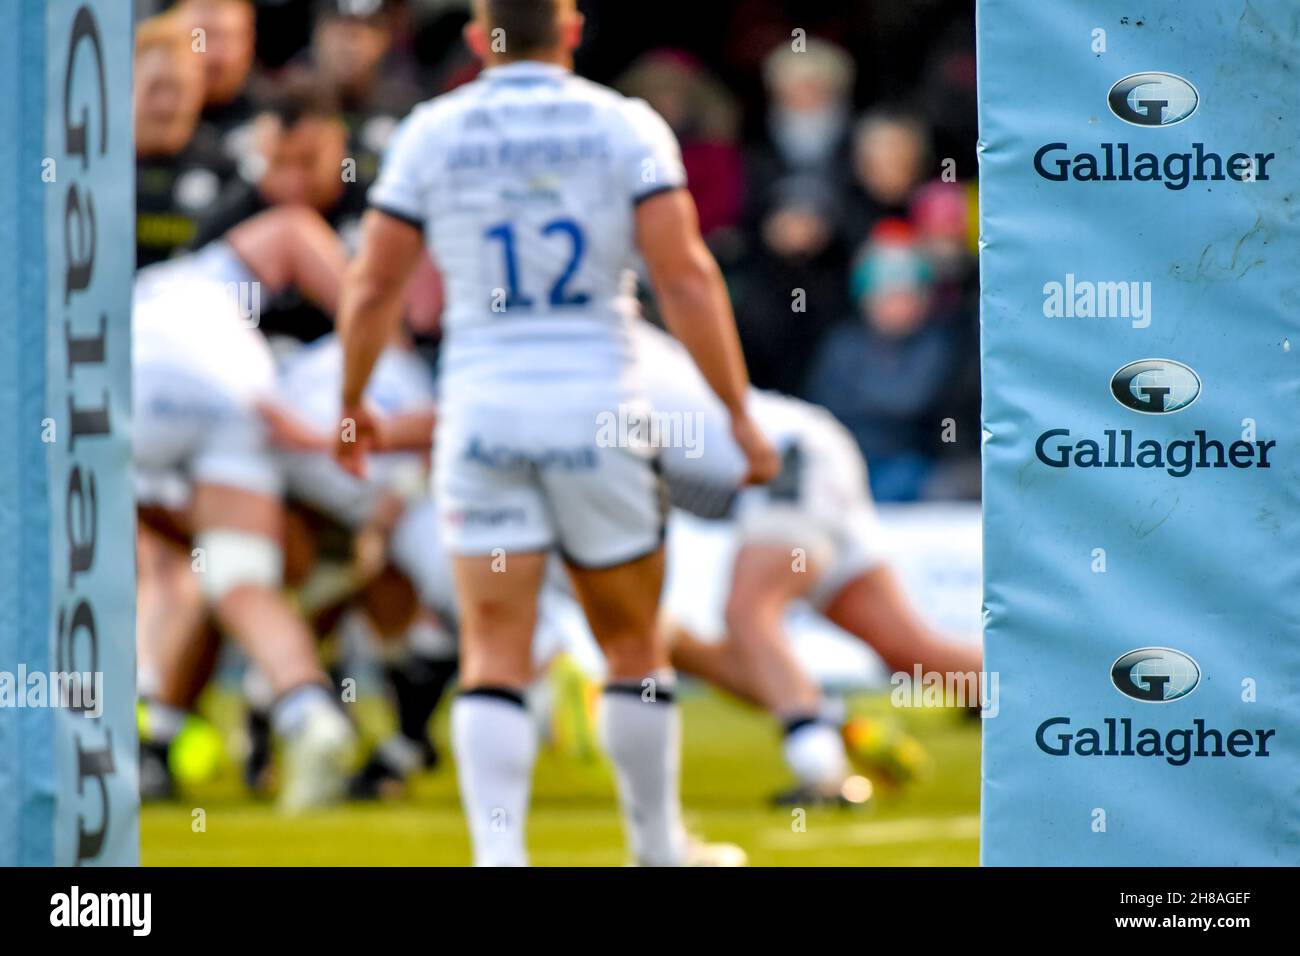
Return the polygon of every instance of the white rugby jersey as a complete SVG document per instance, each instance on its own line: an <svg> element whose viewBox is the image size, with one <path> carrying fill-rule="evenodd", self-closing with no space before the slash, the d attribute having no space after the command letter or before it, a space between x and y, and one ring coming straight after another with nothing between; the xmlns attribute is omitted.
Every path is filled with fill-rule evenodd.
<svg viewBox="0 0 1300 956"><path fill-rule="evenodd" d="M226 243L215 242L194 253L161 262L139 271L133 289L132 322L132 361L137 371L146 366L202 376L206 380L236 392L261 389L274 381L274 366L267 342L241 310L239 285L252 282L251 274Z"/></svg>
<svg viewBox="0 0 1300 956"><path fill-rule="evenodd" d="M374 208L421 226L431 255L443 273L446 295L440 377L443 401L512 404L519 401L618 401L637 392L630 324L636 314L634 265L634 207L642 199L686 183L679 148L666 123L646 104L585 80L556 65L523 61L486 69L477 80L415 108L395 134L368 199Z"/></svg>
<svg viewBox="0 0 1300 956"><path fill-rule="evenodd" d="M640 373L653 415L659 417L659 434L670 440L661 443L658 454L674 505L706 517L719 517L730 504L730 500L748 468L744 455L732 437L730 414L709 386L683 345L669 334L642 320L633 324L633 334L640 361ZM748 411L768 439L782 453L795 443L821 443L843 428L824 408L781 393L750 388L747 400Z"/></svg>
<svg viewBox="0 0 1300 956"><path fill-rule="evenodd" d="M319 428L333 429L339 422L343 363L342 345L336 334L330 334L300 348L287 358L280 370L279 392L285 405L307 422ZM433 381L424 360L412 352L390 346L380 354L367 386L365 398L384 417L433 407L434 403Z"/></svg>
<svg viewBox="0 0 1300 956"><path fill-rule="evenodd" d="M287 471L289 488L294 495L349 525L358 527L372 513L375 492L382 487L401 494L428 492L425 479L427 454L406 452L390 452L371 455L366 481L358 481L342 472L327 454L289 455ZM294 351L280 367L279 394L281 403L294 415L321 430L333 430L339 422L344 353L337 335L331 334ZM365 401L376 408L383 417L433 408L434 386L426 363L412 351L389 347L379 355L365 393Z"/></svg>

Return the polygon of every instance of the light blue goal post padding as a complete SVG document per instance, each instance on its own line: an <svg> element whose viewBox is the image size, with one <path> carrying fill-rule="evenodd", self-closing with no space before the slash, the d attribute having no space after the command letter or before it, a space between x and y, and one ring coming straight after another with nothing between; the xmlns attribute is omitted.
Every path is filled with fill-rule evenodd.
<svg viewBox="0 0 1300 956"><path fill-rule="evenodd" d="M134 261L134 165L131 122L132 5L122 0L13 0L0 10L0 311L0 556L0 865L134 864L138 862L137 748L134 718L134 515L130 486L130 290ZM82 690L60 692L74 674Z"/></svg>
<svg viewBox="0 0 1300 956"><path fill-rule="evenodd" d="M1300 864L1300 144L1300 6L1293 0L1147 0L978 0L979 57L986 667L1000 676L998 716L984 720L982 859L992 865Z"/></svg>

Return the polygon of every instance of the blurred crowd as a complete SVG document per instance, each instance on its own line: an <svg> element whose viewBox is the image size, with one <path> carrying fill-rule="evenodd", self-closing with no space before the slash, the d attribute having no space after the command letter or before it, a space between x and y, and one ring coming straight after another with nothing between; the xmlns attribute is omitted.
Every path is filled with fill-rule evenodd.
<svg viewBox="0 0 1300 956"><path fill-rule="evenodd" d="M973 25L969 0L718 0L631 5L625 0L579 0L588 25L578 72L648 100L679 137L704 232L726 275L753 381L824 405L850 429L869 461L872 492L882 502L979 496L979 405L975 189L975 84ZM317 209L350 245L388 137L413 104L474 78L477 67L460 39L470 0L136 0L137 263L142 266L203 244L268 206L303 203ZM269 335L309 341L329 331L332 322L307 303L288 297L263 305L261 327ZM436 332L422 346L436 351Z"/></svg>

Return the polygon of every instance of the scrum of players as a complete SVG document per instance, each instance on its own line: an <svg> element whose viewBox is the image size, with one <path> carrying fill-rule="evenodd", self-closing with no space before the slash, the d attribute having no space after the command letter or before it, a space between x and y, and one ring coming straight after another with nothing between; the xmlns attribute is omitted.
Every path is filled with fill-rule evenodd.
<svg viewBox="0 0 1300 956"><path fill-rule="evenodd" d="M465 40L487 66L479 78L413 109L390 141L352 252L311 202L263 200L212 241L139 270L133 300L134 464L138 511L138 628L142 796L165 800L177 793L171 749L213 671L222 639L236 643L246 661L247 784L256 791L274 790L285 813L389 795L440 759L427 734L431 716L455 683L451 739L476 865L526 865L524 828L538 728L524 695L573 645L595 643L605 661L599 738L613 765L632 861L649 866L735 861L739 853L691 838L681 822L676 674L689 674L773 715L794 785L780 800L854 805L869 798L871 777L906 781L923 759L906 740L879 745L868 728L844 719L794 657L783 629L787 607L799 600L876 650L891 668L978 673L980 650L934 633L909 605L887 562L857 446L830 414L810 403L748 386L725 287L699 233L673 133L645 104L576 77L569 69L582 24L571 0L479 0ZM726 524L737 542L720 634L692 634L685 609L660 605L670 507ZM346 632L380 665L395 712L395 731L365 755L321 639ZM334 319L337 330L304 345L260 323L260 304L288 299ZM140 28L136 57L179 49L189 30L171 14ZM654 438L655 415L691 415L701 426L700 453ZM639 316L634 268L655 300L666 330ZM283 132L312 111L281 108L267 120ZM441 333L436 366L414 344L435 327ZM596 424L611 414L633 424L610 441ZM492 44L493 30L505 30L507 54Z"/></svg>

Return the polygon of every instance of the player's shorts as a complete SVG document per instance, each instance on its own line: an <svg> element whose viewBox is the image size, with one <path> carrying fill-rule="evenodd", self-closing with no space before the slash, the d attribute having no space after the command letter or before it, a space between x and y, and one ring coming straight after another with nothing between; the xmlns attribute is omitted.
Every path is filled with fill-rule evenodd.
<svg viewBox="0 0 1300 956"><path fill-rule="evenodd" d="M809 572L817 576L807 600L819 609L824 608L848 582L884 562L886 554L883 535L868 488L866 469L860 450L846 430L827 412L818 427L806 429L783 450L782 470L768 485L743 490L736 504L739 543L775 543L803 550Z"/></svg>
<svg viewBox="0 0 1300 956"><path fill-rule="evenodd" d="M588 568L613 567L651 554L662 544L667 504L653 448L597 444L598 409L508 408L475 405L445 408L437 431L434 481L444 545L452 555L469 555L556 550L573 566Z"/></svg>
<svg viewBox="0 0 1300 956"><path fill-rule="evenodd" d="M227 248L218 244L199 255L144 269L135 286L132 311L133 460L140 503L177 506L176 498L193 483L220 484L271 496L280 493L280 477L256 403L275 389L275 371L266 343L238 309L226 284L211 277L215 273L237 277L241 268Z"/></svg>
<svg viewBox="0 0 1300 956"><path fill-rule="evenodd" d="M133 387L133 455L138 503L178 507L181 488L197 483L229 486L268 496L279 495L282 479L269 446L265 426L255 406L258 390L253 382L247 390L230 390L191 369L171 367L161 362L149 362L135 365ZM264 395L273 383L268 379Z"/></svg>

